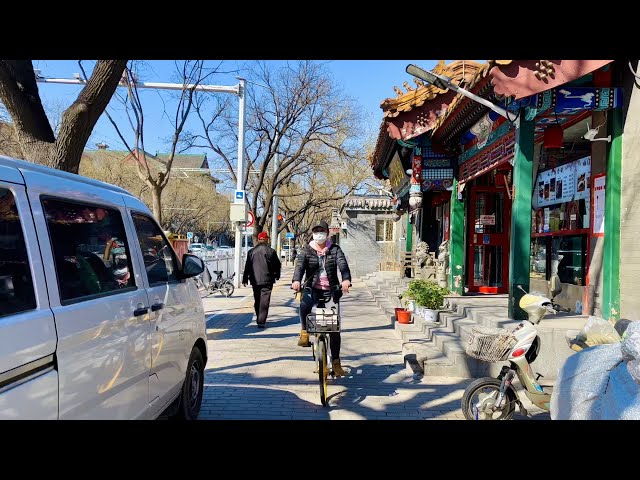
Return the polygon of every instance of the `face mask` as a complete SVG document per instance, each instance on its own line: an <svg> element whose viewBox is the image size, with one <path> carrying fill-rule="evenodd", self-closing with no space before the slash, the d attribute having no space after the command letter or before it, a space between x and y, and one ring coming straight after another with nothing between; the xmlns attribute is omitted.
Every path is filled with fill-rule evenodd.
<svg viewBox="0 0 640 480"><path fill-rule="evenodd" d="M327 233L323 232L314 232L313 235L313 239L318 243L323 243L326 241L327 237Z"/></svg>

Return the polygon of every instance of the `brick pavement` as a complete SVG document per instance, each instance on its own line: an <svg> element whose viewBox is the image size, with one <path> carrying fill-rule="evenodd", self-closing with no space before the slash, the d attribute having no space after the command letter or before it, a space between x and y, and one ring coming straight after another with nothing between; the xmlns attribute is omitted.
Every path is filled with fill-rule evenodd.
<svg viewBox="0 0 640 480"><path fill-rule="evenodd" d="M237 288L234 298L226 299L216 296L204 299L205 311L210 314L207 324L209 356L205 380L205 390L200 419L390 419L399 420L422 419L463 419L459 402L469 379L438 377L416 378L404 368L400 341L362 283L356 280L350 292L342 299L342 365L350 371L346 377L329 381L329 408L320 404L319 387L310 348L297 347L297 339L300 327L290 282L292 267L284 268L282 279L274 288L267 328L258 329L253 318L253 297L241 298L251 294L251 288ZM525 419L517 413L516 418Z"/></svg>

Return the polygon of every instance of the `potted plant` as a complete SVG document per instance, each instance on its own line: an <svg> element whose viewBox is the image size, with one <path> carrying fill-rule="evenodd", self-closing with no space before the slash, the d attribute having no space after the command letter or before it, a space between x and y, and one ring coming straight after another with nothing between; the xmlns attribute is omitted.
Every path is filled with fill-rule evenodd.
<svg viewBox="0 0 640 480"><path fill-rule="evenodd" d="M405 307L401 307L395 308L395 312L396 322L406 324L411 323L411 319L413 311L415 304L413 300L404 296L402 293L398 297L401 303L405 305Z"/></svg>
<svg viewBox="0 0 640 480"><path fill-rule="evenodd" d="M410 282L408 288L403 297L413 299L417 305L423 309L423 315L426 321L436 322L438 317L439 310L443 307L444 301L444 296L449 294L448 289L441 287L435 282L427 280L415 279Z"/></svg>

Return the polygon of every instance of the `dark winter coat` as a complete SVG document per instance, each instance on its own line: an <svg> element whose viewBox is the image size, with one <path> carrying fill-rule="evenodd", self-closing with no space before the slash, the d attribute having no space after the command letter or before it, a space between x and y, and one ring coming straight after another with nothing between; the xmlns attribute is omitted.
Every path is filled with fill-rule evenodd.
<svg viewBox="0 0 640 480"><path fill-rule="evenodd" d="M249 250L243 276L242 284L247 284L249 279L252 286L263 285L271 285L280 278L281 270L281 263L275 250L265 243L261 242L256 246Z"/></svg>
<svg viewBox="0 0 640 480"><path fill-rule="evenodd" d="M293 280L301 282L303 278L308 279L313 276L312 280L302 286L312 286L319 279L320 273L319 269L320 265L317 252L309 245L306 245L300 252L296 258ZM342 281L346 280L351 281L350 271L344 253L337 244L332 244L326 254L325 267L331 287L341 284L338 278L337 271L339 269L341 273Z"/></svg>

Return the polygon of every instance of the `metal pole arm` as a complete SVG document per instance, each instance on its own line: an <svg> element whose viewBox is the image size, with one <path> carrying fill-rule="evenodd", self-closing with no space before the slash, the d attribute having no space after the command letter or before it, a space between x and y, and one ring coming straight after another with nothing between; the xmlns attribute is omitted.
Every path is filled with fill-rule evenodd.
<svg viewBox="0 0 640 480"><path fill-rule="evenodd" d="M514 121L510 118L507 110L502 108L483 98L476 95L469 91L459 87L453 83L448 77L431 72L425 70L412 64L407 65L406 72L424 81L441 89L445 89L449 88L455 92L467 97L485 106L510 121L514 123L516 128L519 128L519 116Z"/></svg>

